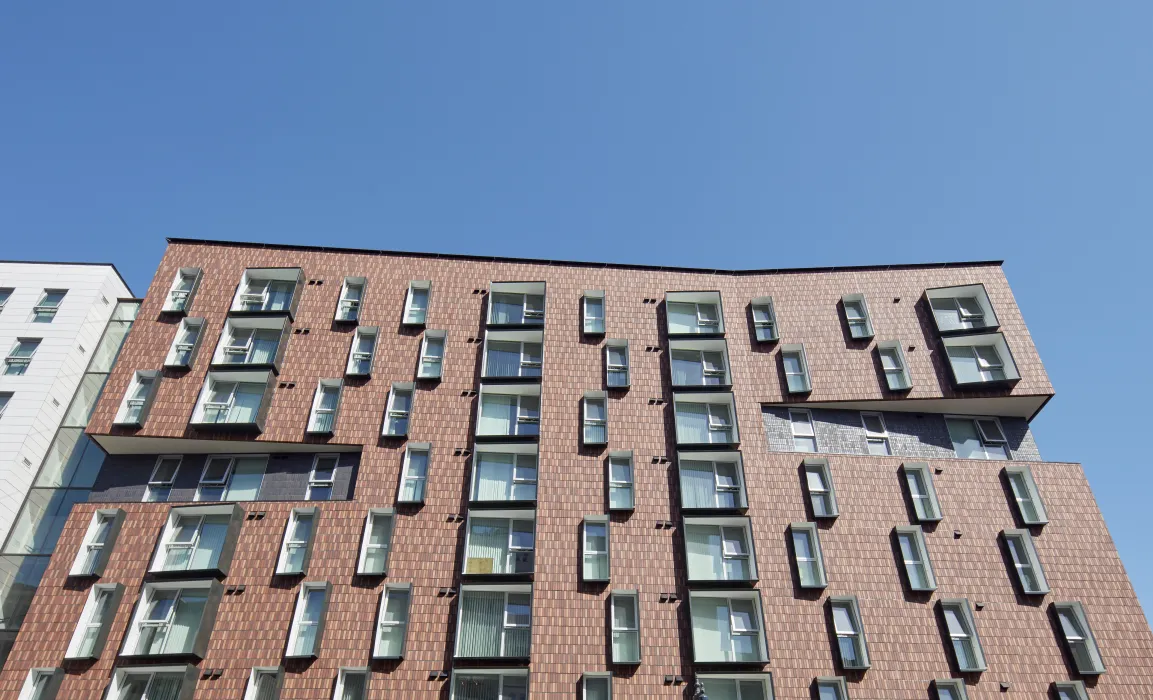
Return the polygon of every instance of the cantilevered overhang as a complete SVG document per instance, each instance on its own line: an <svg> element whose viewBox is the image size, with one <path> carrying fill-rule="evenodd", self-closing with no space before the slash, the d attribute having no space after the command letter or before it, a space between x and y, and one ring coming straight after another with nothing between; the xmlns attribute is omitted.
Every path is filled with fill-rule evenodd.
<svg viewBox="0 0 1153 700"><path fill-rule="evenodd" d="M1053 394L981 397L913 398L902 399L812 402L764 402L762 406L818 408L872 411L887 411L917 413L1019 417L1030 421L1051 398Z"/></svg>
<svg viewBox="0 0 1153 700"><path fill-rule="evenodd" d="M201 439L89 434L108 454L240 454L361 452L362 445L346 445L327 442L282 442L228 439Z"/></svg>

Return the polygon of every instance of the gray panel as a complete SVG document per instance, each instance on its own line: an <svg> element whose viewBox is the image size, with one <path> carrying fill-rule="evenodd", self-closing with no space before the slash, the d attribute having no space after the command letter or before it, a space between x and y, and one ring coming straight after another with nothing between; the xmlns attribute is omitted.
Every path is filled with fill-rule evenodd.
<svg viewBox="0 0 1153 700"><path fill-rule="evenodd" d="M223 594L223 585L218 581L211 581L209 589L208 597L192 649L192 653L200 659L204 658L216 619L218 610Z"/></svg>
<svg viewBox="0 0 1153 700"><path fill-rule="evenodd" d="M226 533L218 558L217 568L224 576L228 574L245 516L245 511L241 506L233 504Z"/></svg>

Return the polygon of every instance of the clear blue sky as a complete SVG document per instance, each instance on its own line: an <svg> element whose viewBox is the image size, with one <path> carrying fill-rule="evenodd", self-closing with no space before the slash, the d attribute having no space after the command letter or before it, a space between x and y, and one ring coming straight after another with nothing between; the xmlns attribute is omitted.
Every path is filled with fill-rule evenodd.
<svg viewBox="0 0 1153 700"><path fill-rule="evenodd" d="M138 293L145 291L168 235L417 250L724 267L778 267L1001 258L1058 394L1033 425L1044 457L1083 462L1139 596L1153 610L1153 563L1148 536L1150 399L1149 229L1153 219L1153 2L865 3L676 2L631 0L624 2L484 2L4 3L0 18L0 258L114 261Z"/></svg>

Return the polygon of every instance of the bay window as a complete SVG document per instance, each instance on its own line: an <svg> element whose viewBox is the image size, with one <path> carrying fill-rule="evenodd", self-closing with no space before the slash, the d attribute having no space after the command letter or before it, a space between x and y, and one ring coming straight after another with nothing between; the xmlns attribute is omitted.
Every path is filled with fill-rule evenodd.
<svg viewBox="0 0 1153 700"><path fill-rule="evenodd" d="M532 590L530 585L491 586L487 585L465 585L460 588L455 653L455 658L511 658L526 659L530 656L532 623Z"/></svg>
<svg viewBox="0 0 1153 700"><path fill-rule="evenodd" d="M757 591L694 591L689 594L694 663L768 663L769 657L763 630L760 595Z"/></svg>
<svg viewBox="0 0 1153 700"><path fill-rule="evenodd" d="M757 573L750 520L744 517L736 518L708 518L686 517L684 521L684 538L689 582L708 581L756 582Z"/></svg>
<svg viewBox="0 0 1153 700"><path fill-rule="evenodd" d="M673 397L676 426L676 440L679 445L739 444L739 433L735 417L735 403L732 393L677 393Z"/></svg>
<svg viewBox="0 0 1153 700"><path fill-rule="evenodd" d="M231 314L287 314L291 320L294 315L299 302L299 291L304 280L302 270L298 268L250 268L245 271L230 308Z"/></svg>
<svg viewBox="0 0 1153 700"><path fill-rule="evenodd" d="M200 506L172 508L162 531L157 549L149 568L150 572L216 571L222 574L228 573L244 516L244 510L238 505L224 506Z"/></svg>
<svg viewBox="0 0 1153 700"><path fill-rule="evenodd" d="M203 659L215 618L217 609L223 593L223 587L217 580L207 581L186 581L170 583L146 583L143 587L140 601L126 636L121 656L157 656L190 655Z"/></svg>
<svg viewBox="0 0 1153 700"><path fill-rule="evenodd" d="M996 329L999 323L983 284L930 289L925 292L938 332L942 334L954 334Z"/></svg>
<svg viewBox="0 0 1153 700"><path fill-rule="evenodd" d="M233 367L254 367L278 369L286 348L289 326L284 316L271 318L249 318L227 319L213 356L212 365L218 369Z"/></svg>
<svg viewBox="0 0 1153 700"><path fill-rule="evenodd" d="M727 386L732 384L729 372L729 363L726 340L720 339L674 339L669 341L671 378L674 387Z"/></svg>
<svg viewBox="0 0 1153 700"><path fill-rule="evenodd" d="M743 462L740 451L720 452L679 452L677 458L682 505L683 510L738 510L748 507L744 483Z"/></svg>
<svg viewBox="0 0 1153 700"><path fill-rule="evenodd" d="M270 371L229 372L209 372L195 407L190 425L194 427L220 429L262 430L265 417L271 400L273 375Z"/></svg>
<svg viewBox="0 0 1153 700"><path fill-rule="evenodd" d="M486 511L470 511L467 518L464 570L464 575L517 575L533 573L535 554L535 510L503 511Z"/></svg>
<svg viewBox="0 0 1153 700"><path fill-rule="evenodd" d="M486 331L483 364L483 378L528 377L540 377L542 372L543 344L543 331Z"/></svg>
<svg viewBox="0 0 1153 700"><path fill-rule="evenodd" d="M725 330L720 293L716 291L705 291L699 292L684 291L680 292L667 292L665 296L666 328L668 336L681 335L723 334Z"/></svg>
<svg viewBox="0 0 1153 700"><path fill-rule="evenodd" d="M497 385L482 384L480 391L479 414L477 422L476 435L482 437L538 436L539 432L540 410L540 386L535 384Z"/></svg>
<svg viewBox="0 0 1153 700"><path fill-rule="evenodd" d="M995 385L1019 380L1020 376L1005 338L1001 333L948 337L942 340L952 373L954 383L957 388L975 388L984 385Z"/></svg>
<svg viewBox="0 0 1153 700"><path fill-rule="evenodd" d="M536 326L543 325L545 312L545 282L494 282L490 284L488 325L529 325Z"/></svg>
<svg viewBox="0 0 1153 700"><path fill-rule="evenodd" d="M470 502L518 502L530 504L535 502L537 491L537 458L536 445L518 444L501 445L486 444L477 446L473 462L474 466L470 497Z"/></svg>

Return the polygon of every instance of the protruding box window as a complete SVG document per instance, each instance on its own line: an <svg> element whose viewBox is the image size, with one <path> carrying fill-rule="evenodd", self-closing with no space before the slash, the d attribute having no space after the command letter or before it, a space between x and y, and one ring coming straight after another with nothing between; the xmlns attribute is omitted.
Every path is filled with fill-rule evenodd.
<svg viewBox="0 0 1153 700"><path fill-rule="evenodd" d="M856 596L830 598L830 610L838 647L839 659L843 669L868 669L871 665L858 601Z"/></svg>
<svg viewBox="0 0 1153 700"><path fill-rule="evenodd" d="M493 698L501 700L529 700L529 672L528 668L507 669L469 668L454 670L452 674L452 688L450 700L473 700L477 698Z"/></svg>
<svg viewBox="0 0 1153 700"><path fill-rule="evenodd" d="M200 268L190 267L178 269L162 308L162 312L175 314L186 313L191 307L193 298L199 286L202 272Z"/></svg>
<svg viewBox="0 0 1153 700"><path fill-rule="evenodd" d="M760 342L776 342L779 338L779 330L772 296L756 297L752 301L751 308L753 319L756 339Z"/></svg>
<svg viewBox="0 0 1153 700"><path fill-rule="evenodd" d="M585 516L582 532L583 554L582 580L587 582L600 581L608 581L610 577L610 546L609 521L607 516Z"/></svg>
<svg viewBox="0 0 1153 700"><path fill-rule="evenodd" d="M299 290L303 281L303 271L299 268L250 268L245 271L229 311L235 314L286 314L292 320L299 302Z"/></svg>
<svg viewBox="0 0 1153 700"><path fill-rule="evenodd" d="M490 284L488 326L543 326L545 315L545 282L494 282Z"/></svg>
<svg viewBox="0 0 1153 700"><path fill-rule="evenodd" d="M391 542L395 512L392 508L375 508L370 510L367 516L360 549L357 571L359 575L377 576L386 574Z"/></svg>
<svg viewBox="0 0 1153 700"><path fill-rule="evenodd" d="M315 506L305 508L295 508L291 511L286 528L276 570L276 574L287 575L304 574L307 570L312 550L319 511Z"/></svg>
<svg viewBox="0 0 1153 700"><path fill-rule="evenodd" d="M694 659L695 663L767 663L769 659L768 649L764 638L760 597L758 591L695 591L690 594L690 606Z"/></svg>
<svg viewBox="0 0 1153 700"><path fill-rule="evenodd" d="M90 590L88 599L65 655L66 659L95 659L100 657L109 634L114 617L124 592L124 584L100 584L93 586Z"/></svg>
<svg viewBox="0 0 1153 700"><path fill-rule="evenodd" d="M617 664L638 664L641 660L639 621L639 596L637 590L615 590L610 594L612 650L612 663Z"/></svg>
<svg viewBox="0 0 1153 700"><path fill-rule="evenodd" d="M988 385L997 385L1015 382L1020 376L1005 338L1000 332L978 335L970 335L944 338L942 342L946 351L956 388L976 388Z"/></svg>
<svg viewBox="0 0 1153 700"><path fill-rule="evenodd" d="M359 320L363 301L366 283L366 277L345 277L342 287L335 315L335 321L346 323L354 323Z"/></svg>
<svg viewBox="0 0 1153 700"><path fill-rule="evenodd" d="M727 445L739 444L739 432L735 416L735 402L731 393L680 393L673 396L676 425L676 437L678 445L685 446L718 444Z"/></svg>
<svg viewBox="0 0 1153 700"><path fill-rule="evenodd" d="M667 332L668 336L683 335L723 334L725 330L720 292L715 291L685 291L681 292L666 292L665 305L667 324Z"/></svg>
<svg viewBox="0 0 1153 700"><path fill-rule="evenodd" d="M928 554L922 529L918 526L897 526L894 531L902 559L907 582L912 591L925 592L936 590L937 586L934 574Z"/></svg>
<svg viewBox="0 0 1153 700"><path fill-rule="evenodd" d="M114 672L107 693L107 700L191 700L200 672L196 666L190 664L178 665L127 667L118 667Z"/></svg>
<svg viewBox="0 0 1153 700"><path fill-rule="evenodd" d="M218 369L239 368L269 368L278 370L288 344L289 326L284 316L272 318L229 318L226 322L213 356L212 365Z"/></svg>
<svg viewBox="0 0 1153 700"><path fill-rule="evenodd" d="M677 457L682 504L682 508L688 510L739 510L748 507L744 482L742 453L735 451L718 452L680 452Z"/></svg>
<svg viewBox="0 0 1153 700"><path fill-rule="evenodd" d="M530 656L532 623L532 591L530 585L464 585L458 598L458 622L455 653L455 658L483 658L492 659L505 658L526 659Z"/></svg>
<svg viewBox="0 0 1153 700"><path fill-rule="evenodd" d="M408 435L413 399L413 387L411 383L394 383L391 388L387 405L384 426L383 435L396 437Z"/></svg>
<svg viewBox="0 0 1153 700"><path fill-rule="evenodd" d="M729 368L729 359L725 339L675 339L669 341L671 378L673 386L679 388L702 387L724 387L732 384Z"/></svg>
<svg viewBox="0 0 1153 700"><path fill-rule="evenodd" d="M115 425L124 426L140 427L146 421L160 382L159 372L152 370L142 370L135 372L128 390L125 394L114 421Z"/></svg>
<svg viewBox="0 0 1153 700"><path fill-rule="evenodd" d="M787 392L796 394L811 392L812 388L808 361L803 344L787 344L781 346L781 355L786 382Z"/></svg>
<svg viewBox="0 0 1153 700"><path fill-rule="evenodd" d="M510 384L502 385L482 384L480 389L479 414L477 423L476 436L483 438L493 438L517 436L535 437L539 434L540 412L540 386L536 384Z"/></svg>
<svg viewBox="0 0 1153 700"><path fill-rule="evenodd" d="M900 341L882 341L877 344L877 351L887 387L892 392L911 390L912 384L908 369L908 364L903 350Z"/></svg>
<svg viewBox="0 0 1153 700"><path fill-rule="evenodd" d="M286 652L287 658L312 658L317 657L322 640L331 588L330 582L306 582L301 585L297 599Z"/></svg>
<svg viewBox="0 0 1153 700"><path fill-rule="evenodd" d="M873 328L866 300L862 294L849 294L842 297L842 304L845 314L846 321L852 338L861 340L873 338L874 334Z"/></svg>
<svg viewBox="0 0 1153 700"><path fill-rule="evenodd" d="M122 508L95 510L82 544L78 551L69 574L73 576L102 576L125 518L125 513Z"/></svg>
<svg viewBox="0 0 1153 700"><path fill-rule="evenodd" d="M1008 444L1000 423L995 417L946 416L946 422L957 457L968 459L1006 460L1010 459Z"/></svg>
<svg viewBox="0 0 1153 700"><path fill-rule="evenodd" d="M1049 592L1049 587L1031 535L1028 530L1003 530L1002 534L1009 552L1014 568L1018 585L1023 593L1029 595L1042 595Z"/></svg>
<svg viewBox="0 0 1153 700"><path fill-rule="evenodd" d="M374 644L373 659L399 659L404 657L412 589L411 584L388 584L382 592L378 615L377 632Z"/></svg>
<svg viewBox="0 0 1153 700"><path fill-rule="evenodd" d="M987 669L984 655L974 622L970 605L967 599L947 599L939 602L952 649L954 661L959 672L981 672Z"/></svg>
<svg viewBox="0 0 1153 700"><path fill-rule="evenodd" d="M603 290L590 290L584 292L583 301L583 332L588 335L601 335L605 333L605 295Z"/></svg>
<svg viewBox="0 0 1153 700"><path fill-rule="evenodd" d="M536 444L516 444L485 444L476 446L470 501L476 503L495 502L510 502L520 505L530 505L536 502L538 467Z"/></svg>
<svg viewBox="0 0 1153 700"><path fill-rule="evenodd" d="M400 486L397 499L398 503L424 503L425 494L431 450L431 443L411 443L406 448Z"/></svg>
<svg viewBox="0 0 1153 700"><path fill-rule="evenodd" d="M486 332L483 365L483 377L487 379L520 377L518 378L540 377L542 373L543 347L543 332L539 330L501 330Z"/></svg>
<svg viewBox="0 0 1153 700"><path fill-rule="evenodd" d="M792 523L790 527L793 555L799 582L802 588L820 589L827 587L827 580L816 523Z"/></svg>
<svg viewBox="0 0 1153 700"><path fill-rule="evenodd" d="M629 511L633 510L635 503L634 474L633 465L633 452L611 452L608 461L608 505L610 511Z"/></svg>
<svg viewBox="0 0 1153 700"><path fill-rule="evenodd" d="M1020 466L1006 467L1005 471L1021 522L1026 525L1045 525L1048 521L1047 514L1029 466Z"/></svg>
<svg viewBox="0 0 1153 700"><path fill-rule="evenodd" d="M1083 606L1078 602L1058 602L1053 605L1066 646L1075 663L1077 670L1081 675L1092 676L1103 674L1105 669L1098 647L1088 622Z"/></svg>
<svg viewBox="0 0 1153 700"><path fill-rule="evenodd" d="M446 341L446 332L441 330L427 330L422 341L420 360L417 375L419 379L440 379L442 375Z"/></svg>
<svg viewBox="0 0 1153 700"><path fill-rule="evenodd" d="M925 295L931 309L938 332L942 334L955 334L995 330L999 323L983 284L970 285L932 289L926 290Z"/></svg>
<svg viewBox="0 0 1153 700"><path fill-rule="evenodd" d="M407 294L402 322L406 325L425 325L430 301L431 281L411 281Z"/></svg>
<svg viewBox="0 0 1153 700"><path fill-rule="evenodd" d="M711 581L722 581L750 583L757 581L757 574L750 520L745 517L712 518L686 517L684 521L684 535L689 582Z"/></svg>
<svg viewBox="0 0 1153 700"><path fill-rule="evenodd" d="M346 376L367 376L371 374L379 330L375 327L358 327L355 333L350 350L346 370Z"/></svg>
<svg viewBox="0 0 1153 700"><path fill-rule="evenodd" d="M771 673L713 674L704 674L698 673L693 676L702 683L706 695L710 698L715 698L735 700L775 700Z"/></svg>
<svg viewBox="0 0 1153 700"><path fill-rule="evenodd" d="M835 519L838 514L835 491L828 460L811 458L804 461L803 466L808 494L811 508L814 519Z"/></svg>
<svg viewBox="0 0 1153 700"><path fill-rule="evenodd" d="M146 583L143 588L140 602L130 626L121 652L121 656L157 656L190 655L203 659L223 591L222 584L214 581L186 581L171 583Z"/></svg>
<svg viewBox="0 0 1153 700"><path fill-rule="evenodd" d="M339 408L342 386L342 379L322 379L318 383L314 396L309 418L307 433L322 435L331 435L334 431Z"/></svg>
<svg viewBox="0 0 1153 700"><path fill-rule="evenodd" d="M931 471L926 463L910 462L902 465L902 472L917 522L936 522L942 520L942 514L933 482Z"/></svg>
<svg viewBox="0 0 1153 700"><path fill-rule="evenodd" d="M154 573L191 572L215 572L226 575L230 568L232 558L244 517L244 510L236 505L200 506L173 508L170 512L149 570Z"/></svg>
<svg viewBox="0 0 1153 700"><path fill-rule="evenodd" d="M463 574L471 576L504 575L528 575L533 573L535 560L535 510L514 510L506 511L484 510L469 512L467 526Z"/></svg>
<svg viewBox="0 0 1153 700"><path fill-rule="evenodd" d="M201 428L262 431L272 394L273 374L269 371L245 371L241 372L209 372L195 407L190 426Z"/></svg>
<svg viewBox="0 0 1153 700"><path fill-rule="evenodd" d="M583 413L582 444L587 445L602 445L607 443L607 399L604 392L586 392L583 401Z"/></svg>
<svg viewBox="0 0 1153 700"><path fill-rule="evenodd" d="M192 366L203 336L204 318L187 317L182 319L165 360L164 367L188 369Z"/></svg>
<svg viewBox="0 0 1153 700"><path fill-rule="evenodd" d="M611 389L629 388L630 384L630 367L629 344L627 340L621 339L609 339L606 343L605 350L606 372L606 385Z"/></svg>

